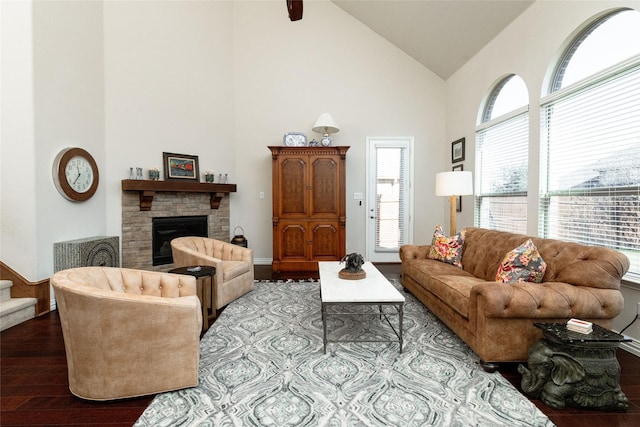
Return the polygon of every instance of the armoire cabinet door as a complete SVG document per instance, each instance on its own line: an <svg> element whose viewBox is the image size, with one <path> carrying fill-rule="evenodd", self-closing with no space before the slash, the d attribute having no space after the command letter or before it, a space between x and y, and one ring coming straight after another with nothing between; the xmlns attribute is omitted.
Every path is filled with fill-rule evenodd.
<svg viewBox="0 0 640 427"><path fill-rule="evenodd" d="M311 244L311 257L318 261L335 260L341 258L339 222L337 222L310 222L309 233Z"/></svg>
<svg viewBox="0 0 640 427"><path fill-rule="evenodd" d="M339 215L339 210L340 202L339 195L340 171L335 159L335 157L311 156L309 162L311 166L310 171L310 189L312 194L309 200L311 204L310 211L311 216Z"/></svg>
<svg viewBox="0 0 640 427"><path fill-rule="evenodd" d="M308 169L307 165L308 161L308 156L293 156L283 157L279 159L279 165L280 173L278 178L278 187L280 191L280 196L278 202L278 213L280 217L304 217L309 215Z"/></svg>
<svg viewBox="0 0 640 427"><path fill-rule="evenodd" d="M305 222L284 221L279 224L277 231L278 235L273 237L277 237L280 244L280 249L277 258L283 261L302 260L306 260L309 256L309 247L308 224Z"/></svg>

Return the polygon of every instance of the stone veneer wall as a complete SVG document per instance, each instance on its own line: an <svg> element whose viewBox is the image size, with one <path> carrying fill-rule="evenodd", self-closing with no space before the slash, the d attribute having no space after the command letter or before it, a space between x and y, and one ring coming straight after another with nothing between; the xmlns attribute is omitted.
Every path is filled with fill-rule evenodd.
<svg viewBox="0 0 640 427"><path fill-rule="evenodd" d="M139 191L122 191L122 267L158 271L167 271L174 267L172 263L158 266L152 266L152 218L157 217L189 216L208 215L208 233L210 238L228 241L230 235L229 196L225 194L218 209L210 209L210 193L162 192L156 192L150 211L140 211L139 204Z"/></svg>

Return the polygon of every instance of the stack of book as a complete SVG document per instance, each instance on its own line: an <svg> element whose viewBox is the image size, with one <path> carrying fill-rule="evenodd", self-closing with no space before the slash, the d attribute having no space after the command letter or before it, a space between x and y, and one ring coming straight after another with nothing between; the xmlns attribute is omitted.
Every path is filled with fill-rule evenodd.
<svg viewBox="0 0 640 427"><path fill-rule="evenodd" d="M566 326L568 330L584 334L588 334L592 332L592 323L590 322L572 318L567 322Z"/></svg>

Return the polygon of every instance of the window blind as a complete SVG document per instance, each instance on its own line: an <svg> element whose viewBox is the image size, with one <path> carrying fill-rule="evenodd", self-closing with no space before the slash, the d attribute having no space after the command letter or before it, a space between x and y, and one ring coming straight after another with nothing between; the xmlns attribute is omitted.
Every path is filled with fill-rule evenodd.
<svg viewBox="0 0 640 427"><path fill-rule="evenodd" d="M510 114L479 126L476 133L476 163L478 172L476 176L477 184L475 219L476 226L485 228L526 234L527 207L528 145L528 108L524 107Z"/></svg>
<svg viewBox="0 0 640 427"><path fill-rule="evenodd" d="M541 107L542 141L542 155L540 228L542 236L613 248L625 253L632 261L629 274L640 277L640 57L560 91L543 99Z"/></svg>

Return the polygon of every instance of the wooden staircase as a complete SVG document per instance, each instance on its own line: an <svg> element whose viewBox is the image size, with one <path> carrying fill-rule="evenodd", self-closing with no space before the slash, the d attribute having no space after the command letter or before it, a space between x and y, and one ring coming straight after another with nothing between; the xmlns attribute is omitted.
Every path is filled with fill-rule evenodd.
<svg viewBox="0 0 640 427"><path fill-rule="evenodd" d="M37 298L11 298L11 287L13 286L13 282L9 280L0 280L0 331L4 330L30 319L34 318L36 313L36 308Z"/></svg>

